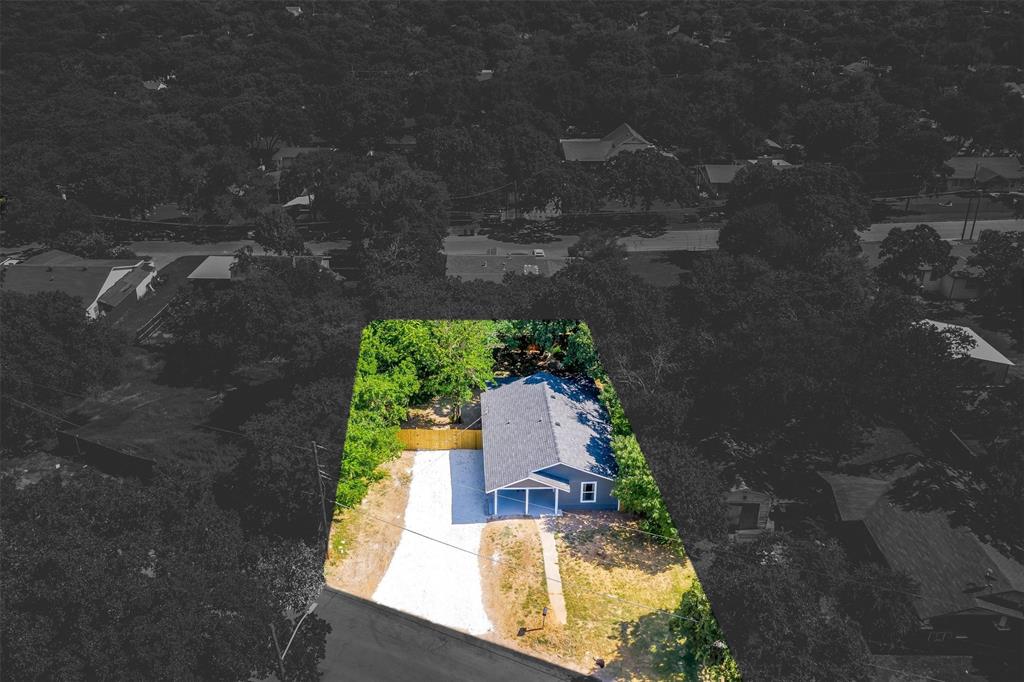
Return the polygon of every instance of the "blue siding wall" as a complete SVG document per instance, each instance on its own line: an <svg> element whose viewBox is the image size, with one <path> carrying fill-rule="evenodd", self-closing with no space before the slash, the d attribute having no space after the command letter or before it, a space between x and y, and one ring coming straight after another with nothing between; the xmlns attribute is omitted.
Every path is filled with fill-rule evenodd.
<svg viewBox="0 0 1024 682"><path fill-rule="evenodd" d="M577 470L562 464L558 464L539 471L561 479L569 483L570 487L569 493L559 492L558 504L560 509L573 510L600 509L600 510L617 509L617 500L611 493L614 486L614 482L589 474ZM592 481L597 483L596 490L596 500L592 503L581 503L581 484L585 481Z"/></svg>

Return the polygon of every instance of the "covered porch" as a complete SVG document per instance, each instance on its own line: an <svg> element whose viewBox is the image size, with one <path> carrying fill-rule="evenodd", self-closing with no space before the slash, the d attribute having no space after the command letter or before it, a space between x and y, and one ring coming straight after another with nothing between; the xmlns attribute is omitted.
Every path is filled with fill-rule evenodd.
<svg viewBox="0 0 1024 682"><path fill-rule="evenodd" d="M564 485L565 491L561 490L562 486L525 485L521 487L511 486L490 491L486 496L486 513L488 517L507 517L512 516L529 517L556 516L560 514L560 492L568 493L568 486Z"/></svg>

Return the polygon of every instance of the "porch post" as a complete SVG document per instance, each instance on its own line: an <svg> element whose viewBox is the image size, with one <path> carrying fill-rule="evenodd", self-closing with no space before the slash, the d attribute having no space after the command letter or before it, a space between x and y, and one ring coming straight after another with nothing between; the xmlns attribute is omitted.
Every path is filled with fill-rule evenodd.
<svg viewBox="0 0 1024 682"><path fill-rule="evenodd" d="M529 516L529 495L530 489L526 487L525 492L525 514Z"/></svg>
<svg viewBox="0 0 1024 682"><path fill-rule="evenodd" d="M554 488L554 498L555 502L554 507L554 516L558 516L559 513L558 508L559 488Z"/></svg>
<svg viewBox="0 0 1024 682"><path fill-rule="evenodd" d="M496 516L498 515L498 491L499 490L495 489L493 494L494 500L494 504L493 515Z"/></svg>

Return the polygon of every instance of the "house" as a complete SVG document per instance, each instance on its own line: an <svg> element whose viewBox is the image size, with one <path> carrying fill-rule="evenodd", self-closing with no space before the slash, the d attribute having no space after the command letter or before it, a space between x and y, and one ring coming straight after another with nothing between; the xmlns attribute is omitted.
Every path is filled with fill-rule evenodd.
<svg viewBox="0 0 1024 682"><path fill-rule="evenodd" d="M583 138L559 139L565 161L594 162L604 162L623 152L632 152L655 148L655 146L644 138L628 124L624 123L610 133L601 138Z"/></svg>
<svg viewBox="0 0 1024 682"><path fill-rule="evenodd" d="M952 170L947 179L947 189L952 191L983 188L990 190L1018 191L1024 188L1024 168L1019 157L1011 156L996 157L970 156L958 156L945 161L945 166Z"/></svg>
<svg viewBox="0 0 1024 682"><path fill-rule="evenodd" d="M821 474L830 491L834 514L845 542L861 557L883 562L893 569L914 579L920 587L912 603L920 621L921 633L931 642L950 640L982 640L1006 636L1006 642L1019 641L1024 623L1024 566L984 542L967 529L952 526L945 512L908 510L898 505L889 495L898 478L892 481L840 474Z"/></svg>
<svg viewBox="0 0 1024 682"><path fill-rule="evenodd" d="M491 69L482 69L476 74L475 79L479 82L487 81L492 79L494 75L494 71Z"/></svg>
<svg viewBox="0 0 1024 682"><path fill-rule="evenodd" d="M139 300L149 291L156 270L143 259L87 259L58 250L49 250L16 264L4 267L0 276L0 290L31 294L50 291L61 291L82 300L88 317L96 319L126 302Z"/></svg>
<svg viewBox="0 0 1024 682"><path fill-rule="evenodd" d="M993 384L1001 384L1005 382L1008 375L1009 368L1015 365L995 348L968 327L948 323L938 322L926 319L921 321L922 324L928 324L940 330L955 329L964 332L973 340L975 345L967 353L985 373L987 379Z"/></svg>
<svg viewBox="0 0 1024 682"><path fill-rule="evenodd" d="M972 253L973 245L960 243L952 243L951 255L958 260L953 268L947 273L941 276L934 272L931 266L925 266L919 269L917 280L922 292L940 295L944 298L952 300L975 300L982 294L983 282L981 278L983 271L980 267L968 265L967 260Z"/></svg>
<svg viewBox="0 0 1024 682"><path fill-rule="evenodd" d="M716 196L720 198L725 198L738 172L750 164L743 162L735 162L730 164L706 164L698 167L698 181L701 186L708 189Z"/></svg>
<svg viewBox="0 0 1024 682"><path fill-rule="evenodd" d="M740 480L728 491L722 494L722 498L727 507L727 517L730 539L741 541L751 540L763 533L773 531L774 523L769 517L772 507L772 498L770 494L752 489Z"/></svg>
<svg viewBox="0 0 1024 682"><path fill-rule="evenodd" d="M489 516L557 514L562 510L611 510L619 508L613 493L616 466L610 443L611 430L607 415L598 401L594 388L543 371L486 390L481 394L484 484Z"/></svg>

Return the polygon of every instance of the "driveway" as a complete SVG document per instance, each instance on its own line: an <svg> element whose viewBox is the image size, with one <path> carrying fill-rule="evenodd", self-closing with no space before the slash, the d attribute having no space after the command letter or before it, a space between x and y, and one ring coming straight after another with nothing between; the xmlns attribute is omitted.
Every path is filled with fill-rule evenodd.
<svg viewBox="0 0 1024 682"><path fill-rule="evenodd" d="M482 454L480 450L452 450L448 451L419 451L415 455L402 535L390 563L373 596L373 601L437 623L473 634L484 634L493 628L484 608L479 558L481 535L486 522Z"/></svg>

